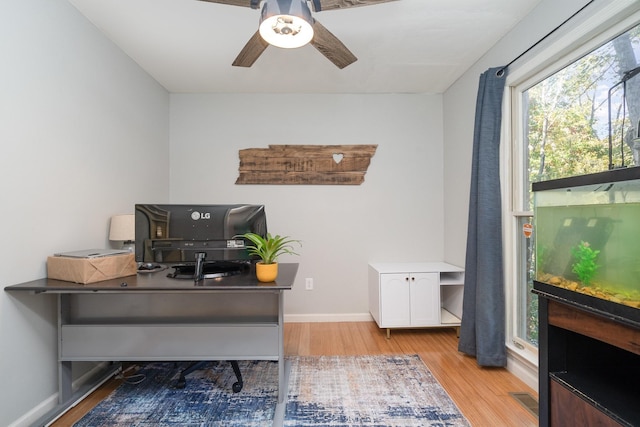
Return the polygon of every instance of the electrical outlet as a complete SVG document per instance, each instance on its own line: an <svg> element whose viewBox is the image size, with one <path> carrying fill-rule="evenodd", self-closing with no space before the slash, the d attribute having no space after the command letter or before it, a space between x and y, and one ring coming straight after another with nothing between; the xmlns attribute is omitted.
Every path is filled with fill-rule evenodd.
<svg viewBox="0 0 640 427"><path fill-rule="evenodd" d="M306 278L305 281L305 286L306 290L313 290L313 278Z"/></svg>

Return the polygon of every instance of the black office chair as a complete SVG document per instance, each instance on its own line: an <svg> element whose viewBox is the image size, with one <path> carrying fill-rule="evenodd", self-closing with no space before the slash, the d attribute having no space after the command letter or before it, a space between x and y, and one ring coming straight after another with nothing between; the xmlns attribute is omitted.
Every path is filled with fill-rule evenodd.
<svg viewBox="0 0 640 427"><path fill-rule="evenodd" d="M186 368L180 372L180 375L175 385L176 388L182 389L186 387L186 375L187 375L196 370L202 369L209 361L199 361L197 362L193 362ZM232 386L233 393L237 393L241 391L243 387L243 381L241 373L237 361L230 361L233 370L237 380Z"/></svg>
<svg viewBox="0 0 640 427"><path fill-rule="evenodd" d="M204 252L197 252L195 255L195 262L193 276L195 285L199 285L201 281L205 278L204 270L204 266L206 255ZM175 385L176 388L182 389L186 387L186 375L196 370L201 369L209 362L207 361L200 361L196 362L192 362L186 369L182 370L178 379ZM241 391L243 387L243 382L240 370L237 361L230 361L237 380L232 387L233 392L237 393Z"/></svg>

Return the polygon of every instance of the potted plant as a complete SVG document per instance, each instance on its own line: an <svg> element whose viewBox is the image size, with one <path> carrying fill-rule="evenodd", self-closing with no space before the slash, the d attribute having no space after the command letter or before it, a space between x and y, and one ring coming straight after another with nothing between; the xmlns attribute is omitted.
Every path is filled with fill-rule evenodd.
<svg viewBox="0 0 640 427"><path fill-rule="evenodd" d="M246 233L241 236L253 243L247 247L248 253L259 257L262 260L256 263L256 275L259 281L264 282L272 282L277 278L278 270L277 257L283 254L299 255L293 249L293 243L301 243L297 240L290 239L289 236L283 236L277 235L273 236L269 233L264 237L255 233Z"/></svg>

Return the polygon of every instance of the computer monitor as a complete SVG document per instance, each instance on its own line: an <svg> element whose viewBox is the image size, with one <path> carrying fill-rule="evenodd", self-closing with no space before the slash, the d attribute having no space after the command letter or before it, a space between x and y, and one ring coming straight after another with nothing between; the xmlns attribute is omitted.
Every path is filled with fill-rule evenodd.
<svg viewBox="0 0 640 427"><path fill-rule="evenodd" d="M249 231L264 236L267 232L265 209L263 205L236 204L222 205L139 204L135 204L135 254L137 262L174 263L182 263L195 262L196 253L205 252L207 261L220 260L250 260L244 239L237 237Z"/></svg>

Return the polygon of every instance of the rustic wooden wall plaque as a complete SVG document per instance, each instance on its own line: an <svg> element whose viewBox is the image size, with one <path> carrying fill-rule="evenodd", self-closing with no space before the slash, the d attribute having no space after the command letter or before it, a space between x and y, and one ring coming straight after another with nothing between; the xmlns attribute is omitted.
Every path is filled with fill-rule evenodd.
<svg viewBox="0 0 640 427"><path fill-rule="evenodd" d="M377 145L270 145L267 149L254 148L239 150L239 176L235 184L317 185L358 185L362 184L372 157L375 153Z"/></svg>

